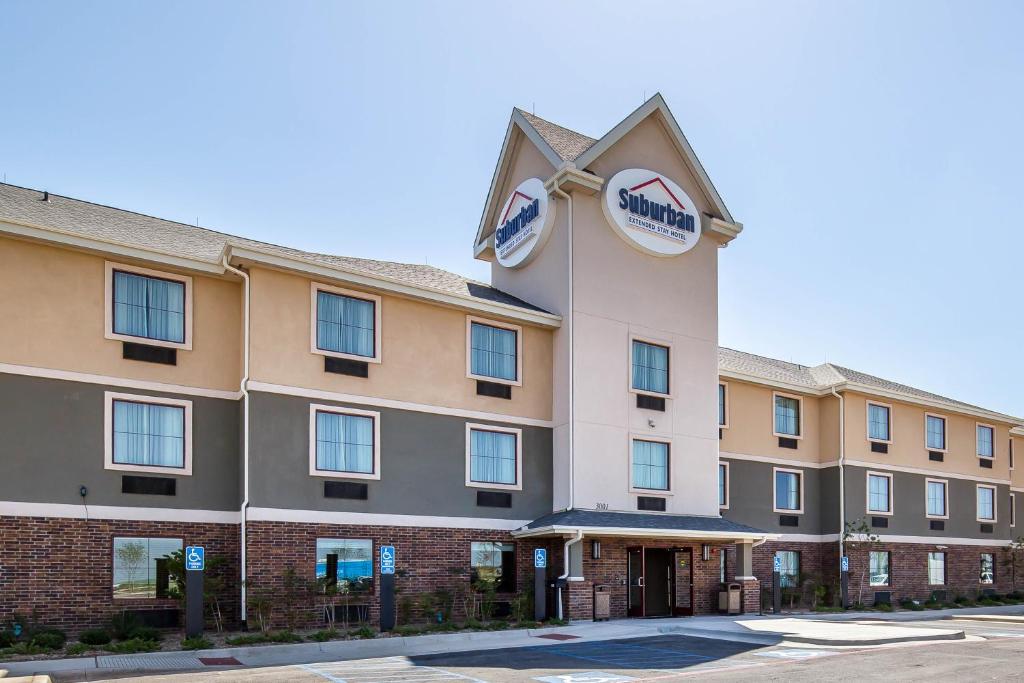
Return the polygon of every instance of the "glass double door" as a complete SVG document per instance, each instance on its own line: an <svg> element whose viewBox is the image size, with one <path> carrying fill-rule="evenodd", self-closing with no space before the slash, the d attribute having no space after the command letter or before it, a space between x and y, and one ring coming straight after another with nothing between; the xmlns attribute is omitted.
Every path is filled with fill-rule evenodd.
<svg viewBox="0 0 1024 683"><path fill-rule="evenodd" d="M628 615L632 617L648 617L685 616L693 614L693 594L692 549L687 548L679 549L651 548L637 546L628 548Z"/></svg>

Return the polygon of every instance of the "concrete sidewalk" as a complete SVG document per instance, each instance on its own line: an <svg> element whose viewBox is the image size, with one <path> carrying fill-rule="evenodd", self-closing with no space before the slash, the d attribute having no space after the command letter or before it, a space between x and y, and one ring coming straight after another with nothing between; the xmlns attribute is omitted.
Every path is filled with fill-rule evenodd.
<svg viewBox="0 0 1024 683"><path fill-rule="evenodd" d="M564 642L543 637L552 634L572 635L571 643L649 637L668 633L770 646L786 642L840 647L881 645L900 642L963 638L963 632L947 623L925 628L900 626L900 622L937 621L955 616L984 615L1024 615L1024 605L973 609L883 613L872 612L815 614L714 616L661 619L635 619L606 622L580 622L562 627L486 632L467 632L343 641L216 649L191 652L168 652L5 663L0 665L14 675L86 672L97 671L214 669L199 659L234 658L244 668L396 656L412 656L453 652L556 645Z"/></svg>

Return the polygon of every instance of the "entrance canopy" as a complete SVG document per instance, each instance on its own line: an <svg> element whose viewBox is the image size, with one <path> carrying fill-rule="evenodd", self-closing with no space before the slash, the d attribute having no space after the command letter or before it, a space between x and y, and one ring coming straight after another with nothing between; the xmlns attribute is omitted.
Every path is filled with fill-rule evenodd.
<svg viewBox="0 0 1024 683"><path fill-rule="evenodd" d="M513 532L513 536L519 538L574 535L616 537L649 537L717 541L748 542L779 538L780 534L766 532L718 517L657 513L622 512L573 509L548 514Z"/></svg>

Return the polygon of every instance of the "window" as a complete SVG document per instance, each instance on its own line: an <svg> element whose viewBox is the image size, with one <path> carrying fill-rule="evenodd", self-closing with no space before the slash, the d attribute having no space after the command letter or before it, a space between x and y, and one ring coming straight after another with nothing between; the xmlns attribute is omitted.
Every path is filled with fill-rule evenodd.
<svg viewBox="0 0 1024 683"><path fill-rule="evenodd" d="M777 394L774 394L774 415L775 435L799 437L801 422L800 417L801 402L799 398Z"/></svg>
<svg viewBox="0 0 1024 683"><path fill-rule="evenodd" d="M985 458L994 458L994 428L990 426L978 424L976 427L977 443L977 456Z"/></svg>
<svg viewBox="0 0 1024 683"><path fill-rule="evenodd" d="M887 405L867 402L868 436L869 440L889 443L891 440L891 408Z"/></svg>
<svg viewBox="0 0 1024 683"><path fill-rule="evenodd" d="M363 293L312 283L312 312L311 349L313 353L376 363L380 361L380 297Z"/></svg>
<svg viewBox="0 0 1024 683"><path fill-rule="evenodd" d="M341 478L380 479L379 413L324 405L310 404L310 475Z"/></svg>
<svg viewBox="0 0 1024 683"><path fill-rule="evenodd" d="M926 446L928 450L944 451L946 448L946 422L945 418L933 415L926 414Z"/></svg>
<svg viewBox="0 0 1024 683"><path fill-rule="evenodd" d="M469 350L469 364L468 377L491 381L496 380L503 383L519 384L520 377L519 360L520 356L519 352L521 328L510 326L500 326L486 323L474 318L468 318L469 330L468 346Z"/></svg>
<svg viewBox="0 0 1024 683"><path fill-rule="evenodd" d="M1010 492L1010 499L1009 522L1011 527L1015 527L1015 494Z"/></svg>
<svg viewBox="0 0 1024 683"><path fill-rule="evenodd" d="M720 428L728 428L728 388L726 384L720 383L718 386L718 424Z"/></svg>
<svg viewBox="0 0 1024 683"><path fill-rule="evenodd" d="M994 584L994 573L995 569L994 554L990 553L980 553L980 568L979 583L989 585Z"/></svg>
<svg viewBox="0 0 1024 683"><path fill-rule="evenodd" d="M892 475L879 473L867 472L867 510L869 513L888 514L892 514Z"/></svg>
<svg viewBox="0 0 1024 683"><path fill-rule="evenodd" d="M926 479L926 516L937 518L948 518L947 505L947 482L943 480Z"/></svg>
<svg viewBox="0 0 1024 683"><path fill-rule="evenodd" d="M774 468L774 496L776 512L802 512L802 471Z"/></svg>
<svg viewBox="0 0 1024 683"><path fill-rule="evenodd" d="M106 267L106 297L109 307L106 313L105 338L175 348L191 349L191 278L107 262Z"/></svg>
<svg viewBox="0 0 1024 683"><path fill-rule="evenodd" d="M632 443L632 486L636 489L669 490L669 445L665 443L635 439Z"/></svg>
<svg viewBox="0 0 1024 683"><path fill-rule="evenodd" d="M976 491L977 501L977 521L984 522L992 522L996 521L995 497L996 491L995 486L977 485Z"/></svg>
<svg viewBox="0 0 1024 683"><path fill-rule="evenodd" d="M669 347L647 343L634 339L632 343L632 388L641 391L663 394L669 394Z"/></svg>
<svg viewBox="0 0 1024 683"><path fill-rule="evenodd" d="M1011 437L1008 442L1008 453L1009 469L1012 470L1014 469L1014 441Z"/></svg>
<svg viewBox="0 0 1024 683"><path fill-rule="evenodd" d="M727 579L727 552L725 547L721 547L720 550L719 571L720 583L726 583Z"/></svg>
<svg viewBox="0 0 1024 683"><path fill-rule="evenodd" d="M369 540L318 538L316 542L316 560L315 573L316 579L330 586L336 586L340 592L358 593L373 590L373 542Z"/></svg>
<svg viewBox="0 0 1024 683"><path fill-rule="evenodd" d="M510 543L490 542L471 542L471 573L473 583L492 583L496 591L502 593L510 593L515 591L515 558L514 545Z"/></svg>
<svg viewBox="0 0 1024 683"><path fill-rule="evenodd" d="M467 424L467 463L466 482L467 486L512 489L521 490L521 430L477 424Z"/></svg>
<svg viewBox="0 0 1024 683"><path fill-rule="evenodd" d="M796 551L776 551L775 556L780 559L781 564L780 575L780 585L784 588L791 588L799 586L800 563L800 553Z"/></svg>
<svg viewBox="0 0 1024 683"><path fill-rule="evenodd" d="M191 401L156 397L105 392L105 469L180 474L191 475Z"/></svg>
<svg viewBox="0 0 1024 683"><path fill-rule="evenodd" d="M720 462L718 468L719 477L718 481L719 497L719 504L720 508L728 508L729 504L728 489L729 464Z"/></svg>
<svg viewBox="0 0 1024 683"><path fill-rule="evenodd" d="M929 552L927 560L928 578L929 585L945 585L946 581L946 554L943 552Z"/></svg>
<svg viewBox="0 0 1024 683"><path fill-rule="evenodd" d="M883 551L871 551L869 554L869 586L885 586L889 585L890 579L890 553Z"/></svg>
<svg viewBox="0 0 1024 683"><path fill-rule="evenodd" d="M113 598L120 599L169 598L169 579L168 562L173 553L182 551L183 543L181 539L160 538L117 537L113 538Z"/></svg>

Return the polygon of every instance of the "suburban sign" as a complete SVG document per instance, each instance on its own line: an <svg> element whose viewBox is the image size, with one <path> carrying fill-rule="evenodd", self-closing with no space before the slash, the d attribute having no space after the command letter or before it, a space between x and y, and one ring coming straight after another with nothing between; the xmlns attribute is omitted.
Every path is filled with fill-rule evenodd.
<svg viewBox="0 0 1024 683"><path fill-rule="evenodd" d="M518 185L502 207L494 233L494 248L498 262L505 267L514 268L525 266L540 251L550 234L554 211L554 205L549 203L547 192L542 181L538 178L529 178Z"/></svg>
<svg viewBox="0 0 1024 683"><path fill-rule="evenodd" d="M695 246L701 234L700 217L692 200L676 183L662 175L645 169L625 169L614 175L606 185L602 207L609 222L618 234L632 246L647 254L668 257L682 254Z"/></svg>

